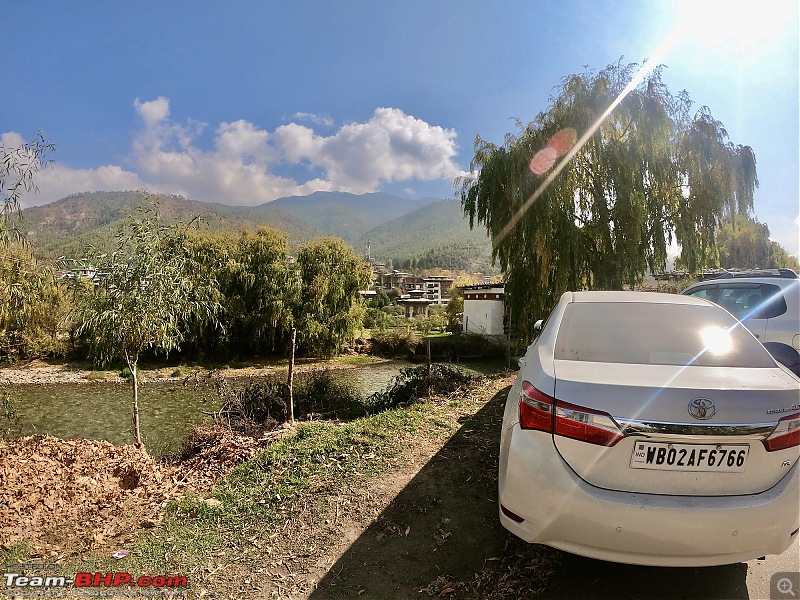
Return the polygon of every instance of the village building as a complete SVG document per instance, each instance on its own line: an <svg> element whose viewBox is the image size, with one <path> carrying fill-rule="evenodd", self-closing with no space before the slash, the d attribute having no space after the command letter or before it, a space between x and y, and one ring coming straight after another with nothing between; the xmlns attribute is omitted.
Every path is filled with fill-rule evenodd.
<svg viewBox="0 0 800 600"><path fill-rule="evenodd" d="M454 281L452 278L443 276L430 276L423 279L423 288L425 292L425 296L435 304L441 305L445 305L449 302L451 289Z"/></svg>
<svg viewBox="0 0 800 600"><path fill-rule="evenodd" d="M424 317L428 315L428 308L433 302L429 299L425 297L425 291L422 289L413 289L408 294L397 299L398 305L403 306L405 310L405 314L406 318Z"/></svg>
<svg viewBox="0 0 800 600"><path fill-rule="evenodd" d="M402 296L407 294L412 290L423 289L423 278L404 272L394 270L390 273L377 273L375 287L386 292L393 289L398 291Z"/></svg>
<svg viewBox="0 0 800 600"><path fill-rule="evenodd" d="M487 282L485 283L463 286L464 298L462 328L464 333L478 334L489 337L500 337L505 335L505 295L503 282Z"/></svg>

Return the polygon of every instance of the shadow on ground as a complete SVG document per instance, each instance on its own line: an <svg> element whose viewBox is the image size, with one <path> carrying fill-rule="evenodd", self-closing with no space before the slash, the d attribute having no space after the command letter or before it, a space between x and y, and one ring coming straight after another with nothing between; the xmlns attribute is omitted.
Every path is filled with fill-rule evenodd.
<svg viewBox="0 0 800 600"><path fill-rule="evenodd" d="M626 565L595 560L564 553L559 571L549 580L546 590L537 598L546 599L603 599L634 600L725 599L729 600L749 598L746 581L748 567L746 563L704 568L669 568Z"/></svg>
<svg viewBox="0 0 800 600"><path fill-rule="evenodd" d="M603 562L570 555L539 546L526 545L507 533L498 523L496 480L500 425L507 387L464 423L433 458L417 474L329 570L310 597L316 600L363 598L397 599L438 597L455 598L565 598L666 599L689 598L749 598L746 586L747 565L743 563L723 567L688 569L640 567Z"/></svg>

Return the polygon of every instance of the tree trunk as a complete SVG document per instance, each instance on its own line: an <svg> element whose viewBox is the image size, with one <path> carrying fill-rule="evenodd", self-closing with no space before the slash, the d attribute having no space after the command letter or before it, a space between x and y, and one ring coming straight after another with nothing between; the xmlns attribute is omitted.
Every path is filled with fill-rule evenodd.
<svg viewBox="0 0 800 600"><path fill-rule="evenodd" d="M428 379L430 379L431 373L431 352L430 337L426 341L427 350L426 363L426 375Z"/></svg>
<svg viewBox="0 0 800 600"><path fill-rule="evenodd" d="M295 357L296 335L297 329L292 327L291 334L291 347L288 377L288 414L289 422L293 424L294 422L293 388L293 378Z"/></svg>
<svg viewBox="0 0 800 600"><path fill-rule="evenodd" d="M427 341L426 371L426 375L428 391L428 396L430 396L431 390L431 352L430 337L425 341Z"/></svg>
<svg viewBox="0 0 800 600"><path fill-rule="evenodd" d="M133 424L132 431L134 438L134 443L136 448L144 451L144 445L141 438L138 397L138 379L137 364L135 363L127 362L132 375L133 385Z"/></svg>

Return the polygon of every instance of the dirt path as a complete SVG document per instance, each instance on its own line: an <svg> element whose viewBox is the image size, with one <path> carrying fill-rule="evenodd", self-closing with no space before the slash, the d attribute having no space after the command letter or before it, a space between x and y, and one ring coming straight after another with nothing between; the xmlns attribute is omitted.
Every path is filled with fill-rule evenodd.
<svg viewBox="0 0 800 600"><path fill-rule="evenodd" d="M421 435L413 447L400 456L392 470L360 484L341 489L319 490L266 548L239 563L238 567L207 582L209 597L320 599L376 598L391 599L439 597L458 598L521 598L541 590L557 565L561 553L518 543L498 524L496 496L496 470L502 409L510 379L495 381L481 400L442 417L459 425L454 435Z"/></svg>
<svg viewBox="0 0 800 600"><path fill-rule="evenodd" d="M443 598L504 599L539 598L543 599L616 598L645 599L760 598L770 597L770 580L775 572L797 570L797 549L791 547L783 556L719 567L678 569L616 564L579 557L544 547L525 544L508 534L497 522L496 470L502 409L510 380L500 380L490 400L459 415L460 428L450 437L424 439L398 461L396 468L356 488L326 491L329 518L321 523L297 520L291 542L273 545L265 563L241 571L256 586L241 586L231 597L310 599L314 600Z"/></svg>

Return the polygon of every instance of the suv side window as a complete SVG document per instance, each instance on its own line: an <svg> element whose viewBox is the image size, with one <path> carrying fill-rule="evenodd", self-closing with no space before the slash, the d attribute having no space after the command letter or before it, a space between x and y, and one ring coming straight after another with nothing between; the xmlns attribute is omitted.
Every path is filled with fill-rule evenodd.
<svg viewBox="0 0 800 600"><path fill-rule="evenodd" d="M774 318L786 312L787 308L784 298L779 287L771 284L739 283L733 283L727 284L719 283L719 295L714 301L740 320L749 318L758 319Z"/></svg>
<svg viewBox="0 0 800 600"><path fill-rule="evenodd" d="M766 319L774 318L786 313L788 309L781 288L775 285L769 284L761 284L760 289L762 299L760 308L756 312L753 318Z"/></svg>
<svg viewBox="0 0 800 600"><path fill-rule="evenodd" d="M690 296L705 299L714 302L716 299L717 289L716 291L716 286L709 286L694 291L689 294Z"/></svg>

